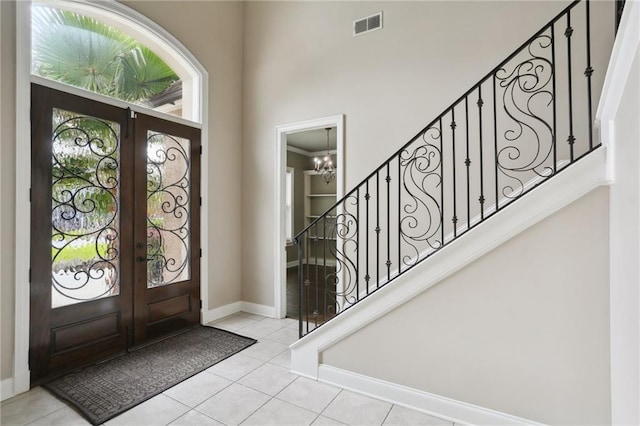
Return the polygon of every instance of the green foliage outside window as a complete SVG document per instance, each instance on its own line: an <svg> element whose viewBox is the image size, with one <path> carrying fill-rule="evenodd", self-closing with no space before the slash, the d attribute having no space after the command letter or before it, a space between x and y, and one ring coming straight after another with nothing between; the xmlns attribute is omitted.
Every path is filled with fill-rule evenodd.
<svg viewBox="0 0 640 426"><path fill-rule="evenodd" d="M50 79L133 103L146 104L149 99L156 95L160 94L180 79L173 70L151 50L124 32L90 17L71 12L35 4L32 8L32 73Z"/></svg>

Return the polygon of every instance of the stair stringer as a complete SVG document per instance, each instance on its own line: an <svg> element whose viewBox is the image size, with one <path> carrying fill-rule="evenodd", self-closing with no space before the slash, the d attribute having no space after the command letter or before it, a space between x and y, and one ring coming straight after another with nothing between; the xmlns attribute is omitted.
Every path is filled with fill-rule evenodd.
<svg viewBox="0 0 640 426"><path fill-rule="evenodd" d="M611 184L607 172L607 148L601 147L579 160L490 218L480 224L469 232L432 255L429 259L413 268L325 324L291 345L291 371L316 380L320 379L320 353L417 296L431 287L515 236L600 186Z"/></svg>

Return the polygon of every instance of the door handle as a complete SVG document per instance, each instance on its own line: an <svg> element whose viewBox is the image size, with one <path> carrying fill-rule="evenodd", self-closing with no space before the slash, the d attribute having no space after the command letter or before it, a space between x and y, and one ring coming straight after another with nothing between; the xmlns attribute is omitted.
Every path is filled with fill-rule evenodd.
<svg viewBox="0 0 640 426"><path fill-rule="evenodd" d="M138 256L137 258L136 256L136 262L141 263L143 263L147 261L147 258L142 256Z"/></svg>

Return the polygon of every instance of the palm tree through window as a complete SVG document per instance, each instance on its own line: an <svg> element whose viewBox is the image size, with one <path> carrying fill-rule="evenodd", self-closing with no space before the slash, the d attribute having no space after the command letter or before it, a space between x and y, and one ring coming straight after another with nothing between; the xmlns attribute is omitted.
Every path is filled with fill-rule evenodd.
<svg viewBox="0 0 640 426"><path fill-rule="evenodd" d="M32 7L32 74L110 97L177 115L181 115L182 83L176 72L151 50L129 35L94 18L69 11L34 3Z"/></svg>

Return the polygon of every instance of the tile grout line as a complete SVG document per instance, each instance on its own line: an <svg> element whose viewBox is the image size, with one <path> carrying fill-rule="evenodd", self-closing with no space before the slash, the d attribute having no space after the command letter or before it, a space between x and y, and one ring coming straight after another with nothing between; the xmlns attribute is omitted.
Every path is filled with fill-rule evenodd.
<svg viewBox="0 0 640 426"><path fill-rule="evenodd" d="M326 406L321 412L320 415L322 415L326 417L344 424L343 422L332 417L324 415L324 413L327 409L338 397L343 391L345 389L339 388L338 387L339 391ZM317 380L315 381L319 383L321 383L317 381Z"/></svg>
<svg viewBox="0 0 640 426"><path fill-rule="evenodd" d="M395 405L396 404L391 404L391 405L388 411L380 425L383 426L388 418L392 410Z"/></svg>

